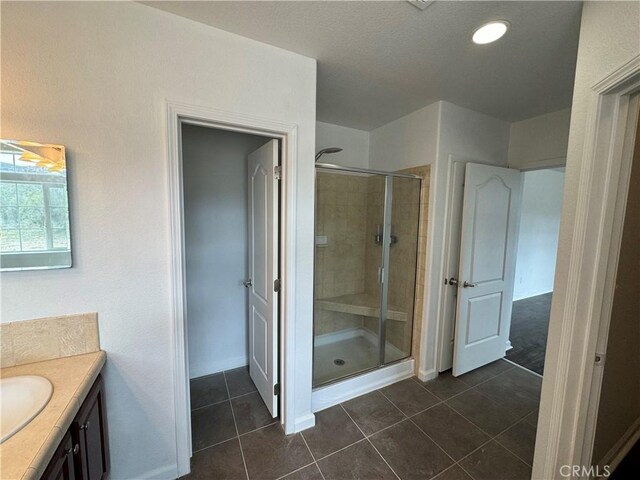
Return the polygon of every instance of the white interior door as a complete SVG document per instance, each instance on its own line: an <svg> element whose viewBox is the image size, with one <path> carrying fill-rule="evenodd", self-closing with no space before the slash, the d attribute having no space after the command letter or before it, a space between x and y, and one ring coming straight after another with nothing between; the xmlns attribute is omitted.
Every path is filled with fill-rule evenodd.
<svg viewBox="0 0 640 480"><path fill-rule="evenodd" d="M461 235L460 264L458 278L458 293L453 363L453 376L459 375L501 358L505 355L509 333L512 301L522 184L521 173L517 170L472 163L466 163Z"/></svg>
<svg viewBox="0 0 640 480"><path fill-rule="evenodd" d="M250 375L272 416L278 416L278 403L275 388L277 383L278 359L278 294L275 290L275 283L278 277L278 181L275 174L275 170L278 163L278 140L272 140L248 156L249 262L249 279L247 283L249 294L249 363Z"/></svg>

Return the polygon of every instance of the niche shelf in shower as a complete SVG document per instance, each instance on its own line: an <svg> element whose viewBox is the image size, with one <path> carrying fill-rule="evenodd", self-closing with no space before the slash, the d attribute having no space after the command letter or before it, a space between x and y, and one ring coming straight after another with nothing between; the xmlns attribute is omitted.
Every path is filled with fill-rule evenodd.
<svg viewBox="0 0 640 480"><path fill-rule="evenodd" d="M362 293L357 294L351 294L327 298L318 299L314 302L318 308L325 310L378 318L380 315L379 299L370 294ZM389 304L387 310L387 320L406 322L408 318L407 313L402 311L398 306Z"/></svg>

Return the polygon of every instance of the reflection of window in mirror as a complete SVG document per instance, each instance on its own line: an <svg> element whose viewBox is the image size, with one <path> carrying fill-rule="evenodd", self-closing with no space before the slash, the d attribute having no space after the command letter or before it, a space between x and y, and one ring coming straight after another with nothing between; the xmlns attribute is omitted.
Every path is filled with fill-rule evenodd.
<svg viewBox="0 0 640 480"><path fill-rule="evenodd" d="M0 140L0 266L2 270L15 270L61 268L71 267L70 237L65 151L63 146L41 144L30 142Z"/></svg>

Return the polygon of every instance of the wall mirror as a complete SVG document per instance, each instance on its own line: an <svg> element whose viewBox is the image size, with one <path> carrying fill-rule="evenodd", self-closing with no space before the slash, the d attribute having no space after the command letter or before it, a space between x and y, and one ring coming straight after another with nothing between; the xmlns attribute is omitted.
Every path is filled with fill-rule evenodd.
<svg viewBox="0 0 640 480"><path fill-rule="evenodd" d="M64 146L14 140L0 140L0 271L65 268L72 267L67 186L67 169Z"/></svg>

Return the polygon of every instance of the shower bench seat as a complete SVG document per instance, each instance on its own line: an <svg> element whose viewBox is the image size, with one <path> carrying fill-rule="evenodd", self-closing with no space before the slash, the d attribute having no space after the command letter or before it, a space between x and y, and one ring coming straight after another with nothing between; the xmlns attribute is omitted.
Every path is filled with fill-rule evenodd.
<svg viewBox="0 0 640 480"><path fill-rule="evenodd" d="M371 317L379 318L380 314L380 302L379 298L373 295L365 293L359 293L319 299L315 301L317 307L325 310ZM392 320L402 322L408 321L408 315L397 306L388 303L387 310L387 320Z"/></svg>

